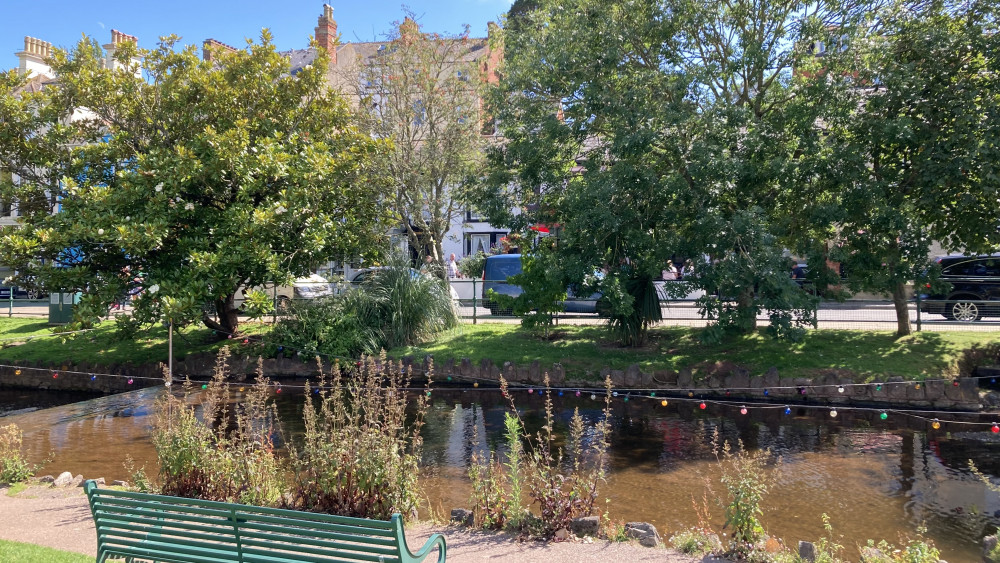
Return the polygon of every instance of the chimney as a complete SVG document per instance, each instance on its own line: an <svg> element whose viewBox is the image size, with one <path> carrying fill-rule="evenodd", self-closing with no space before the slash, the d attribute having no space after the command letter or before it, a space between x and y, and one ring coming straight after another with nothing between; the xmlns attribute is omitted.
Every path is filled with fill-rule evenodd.
<svg viewBox="0 0 1000 563"><path fill-rule="evenodd" d="M115 54L120 47L126 43L132 43L137 44L137 37L123 33L115 29L111 29L111 43L101 46L106 50L105 67L113 70L116 66L116 62L114 59Z"/></svg>
<svg viewBox="0 0 1000 563"><path fill-rule="evenodd" d="M19 52L15 53L19 60L19 73L24 74L31 72L36 75L42 75L53 76L51 68L44 61L51 56L51 43L36 38L24 36L24 50Z"/></svg>
<svg viewBox="0 0 1000 563"><path fill-rule="evenodd" d="M337 55L336 48L338 41L337 28L337 24L333 17L333 8L328 4L323 4L324 13L318 19L318 23L315 32L315 39L318 45L326 50L330 59L330 65L337 65Z"/></svg>
<svg viewBox="0 0 1000 563"><path fill-rule="evenodd" d="M232 52L237 50L236 48L221 42L212 38L209 38L203 42L203 60L210 61L214 60L215 56L215 53L221 50Z"/></svg>

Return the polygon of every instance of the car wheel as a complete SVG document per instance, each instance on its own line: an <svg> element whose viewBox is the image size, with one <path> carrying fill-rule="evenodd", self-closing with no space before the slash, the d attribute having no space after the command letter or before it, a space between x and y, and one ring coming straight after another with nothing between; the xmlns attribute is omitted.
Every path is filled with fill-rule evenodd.
<svg viewBox="0 0 1000 563"><path fill-rule="evenodd" d="M982 313L980 307L976 303L968 301L958 301L947 306L947 318L961 322L973 322L982 318Z"/></svg>
<svg viewBox="0 0 1000 563"><path fill-rule="evenodd" d="M36 300L40 298L39 291L35 289L30 289L26 291L26 295L27 299L32 300Z"/></svg>

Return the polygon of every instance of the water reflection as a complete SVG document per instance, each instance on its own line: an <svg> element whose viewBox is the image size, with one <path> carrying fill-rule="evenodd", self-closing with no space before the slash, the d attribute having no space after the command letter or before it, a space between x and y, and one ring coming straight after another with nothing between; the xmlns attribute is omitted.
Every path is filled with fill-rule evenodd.
<svg viewBox="0 0 1000 563"><path fill-rule="evenodd" d="M979 558L978 540L1000 523L1000 500L966 470L970 458L989 474L1000 475L1000 439L988 432L953 433L926 431L925 422L896 416L881 422L877 414L846 411L833 421L825 413L799 409L786 417L781 409L752 409L747 416L718 409L702 411L686 402L662 408L657 401L616 402L612 419L613 435L608 483L601 493L615 519L650 521L668 533L697 524L695 505L700 504L707 486L721 496L718 467L711 443L714 432L732 444L741 439L748 448L769 448L776 460L774 493L768 499L764 521L768 530L793 545L800 539L818 539L823 533L821 514L829 514L837 541L852 550L867 537L895 542L923 524L948 561L973 561ZM122 463L127 454L151 468L155 457L149 438L152 402L159 390L145 390L5 417L23 428L29 457L36 462L51 459L43 471L54 473L65 470L111 479L126 478ZM506 403L495 390L457 391L437 390L426 418L423 461L425 493L438 511L467 505L470 486L465 472L473 453L504 452L503 428ZM556 396L557 430L564 431L575 407L588 421L601 417L602 400ZM301 431L302 398L284 393L278 403L287 436L294 440ZM521 396L517 400L528 431L536 432L543 423L540 396ZM722 525L723 507L710 503L714 525Z"/></svg>

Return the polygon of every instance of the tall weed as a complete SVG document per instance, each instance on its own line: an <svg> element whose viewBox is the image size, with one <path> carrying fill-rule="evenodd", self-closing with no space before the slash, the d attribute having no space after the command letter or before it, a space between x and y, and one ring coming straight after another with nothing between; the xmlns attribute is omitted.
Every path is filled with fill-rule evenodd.
<svg viewBox="0 0 1000 563"><path fill-rule="evenodd" d="M229 348L223 347L219 352L212 380L204 391L196 396L191 382L186 380L180 397L167 392L157 401L153 440L159 463L160 491L164 494L194 498L267 506L278 505L285 487L284 470L274 450L273 440L277 418L273 405L268 403L269 384L259 363L256 383L250 387L240 404L231 408L232 397L227 383Z"/></svg>
<svg viewBox="0 0 1000 563"><path fill-rule="evenodd" d="M602 418L591 425L587 425L576 408L570 422L565 451L556 446L553 409L548 374L544 378L545 394L545 424L533 437L523 430L523 440L528 446L523 466L525 473L523 480L529 496L539 512L538 519L527 519L523 528L529 533L551 539L556 532L568 528L572 519L593 514L600 484L605 481L610 420L611 380L606 380L605 404ZM504 394L511 402L512 411L516 417L517 410L512 400L507 381L502 376L499 383ZM519 421L520 428L524 428L523 421Z"/></svg>
<svg viewBox="0 0 1000 563"><path fill-rule="evenodd" d="M0 483L12 484L24 481L33 476L36 467L28 462L21 452L23 435L19 427L14 423L0 427Z"/></svg>
<svg viewBox="0 0 1000 563"><path fill-rule="evenodd" d="M319 382L318 400L307 387L304 414L304 434L301 446L291 448L292 465L295 470L295 489L292 493L291 506L298 509L367 518L388 519L394 513L414 516L420 499L417 484L422 441L420 432L428 406L427 393L420 393L417 398L415 420L406 423L407 392L411 374L404 373L400 363L387 362L384 354L377 358L366 357L355 372L347 378L337 362L328 378L324 373ZM430 385L432 365L427 376Z"/></svg>
<svg viewBox="0 0 1000 563"><path fill-rule="evenodd" d="M760 518L763 514L762 502L774 483L774 476L767 472L766 467L771 454L769 450L748 451L744 447L742 440L738 441L738 448L734 451L727 440L720 443L717 429L713 434L712 447L721 468L721 482L728 492L729 500L725 507L726 519L724 527L732 530L732 542L730 548L733 553L744 557L753 553L765 537L765 530Z"/></svg>

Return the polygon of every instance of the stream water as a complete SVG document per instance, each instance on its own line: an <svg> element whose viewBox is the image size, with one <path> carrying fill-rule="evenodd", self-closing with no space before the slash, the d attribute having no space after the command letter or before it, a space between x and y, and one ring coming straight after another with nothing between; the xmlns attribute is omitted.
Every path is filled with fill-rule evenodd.
<svg viewBox="0 0 1000 563"><path fill-rule="evenodd" d="M894 415L884 422L872 411L844 411L834 420L824 411L794 408L789 416L780 409L752 409L743 417L736 408L711 407L703 411L693 404L674 400L664 409L657 400L616 401L613 411L609 477L599 496L615 519L653 522L665 536L698 523L696 509L708 485L720 496L719 467L711 446L713 432L732 444L741 439L748 449L769 448L775 459L775 485L765 504L764 527L793 547L800 540L815 540L824 535L822 514L828 514L835 540L851 553L868 538L895 542L923 527L950 563L980 561L980 539L1000 525L1000 499L967 470L969 459L1000 483L1000 437L987 431L961 432L933 431L922 421ZM0 392L0 425L15 421L23 430L27 455L35 463L45 462L42 473L69 471L89 477L128 478L122 462L130 455L138 466L155 467L155 453L150 442L153 402L161 387L55 406L51 405L88 396L56 396L44 391ZM470 487L466 472L473 451L503 450L502 428L506 403L494 389L462 391L435 390L425 429L423 486L432 508L446 515L453 507L468 507ZM564 428L575 407L589 420L601 416L602 401L569 395L554 398L557 427ZM276 399L287 435L295 436L303 398L287 392ZM518 405L529 428L541 426L542 397L518 394ZM721 527L724 509L710 502L713 524ZM24 408L43 407L26 413Z"/></svg>

